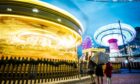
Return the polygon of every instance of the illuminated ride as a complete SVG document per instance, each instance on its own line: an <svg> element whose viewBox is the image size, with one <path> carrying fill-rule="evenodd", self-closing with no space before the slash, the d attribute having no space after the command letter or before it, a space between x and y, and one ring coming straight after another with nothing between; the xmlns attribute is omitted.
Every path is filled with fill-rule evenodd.
<svg viewBox="0 0 140 84"><path fill-rule="evenodd" d="M82 25L80 23L76 18L67 12L51 5L37 0L29 0L31 1L25 0L12 0L4 1L6 0L1 0L0 3L0 32L1 30L0 37L0 46L1 50L0 51L1 55L28 57L37 58L41 57L42 58L65 59L70 60L76 60L77 58L77 54L76 47L81 44L82 41L81 34L83 31Z"/></svg>
<svg viewBox="0 0 140 84"><path fill-rule="evenodd" d="M112 23L114 24L109 24L101 27L95 32L94 37L95 41L100 45L102 46L109 47L110 49L110 54L117 53L118 53L117 56L119 53L118 45L119 46L126 44L130 42L135 38L136 34L136 33L135 29L131 26L127 24L123 23L117 24L119 23Z"/></svg>

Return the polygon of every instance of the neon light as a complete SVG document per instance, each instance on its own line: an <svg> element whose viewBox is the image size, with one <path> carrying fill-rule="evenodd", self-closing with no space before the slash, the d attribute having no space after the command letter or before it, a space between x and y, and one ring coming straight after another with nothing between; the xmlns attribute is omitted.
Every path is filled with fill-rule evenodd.
<svg viewBox="0 0 140 84"><path fill-rule="evenodd" d="M95 32L94 37L95 41L100 45L105 46L109 46L108 40L112 38L117 39L118 43L118 46L123 45L123 44L120 31L119 24L118 23L114 23L112 24L106 25L101 27ZM125 43L124 41L125 44L131 41L135 38L136 34L136 33L135 29L131 26L127 24L123 23L121 23L122 31L123 35L125 39Z"/></svg>

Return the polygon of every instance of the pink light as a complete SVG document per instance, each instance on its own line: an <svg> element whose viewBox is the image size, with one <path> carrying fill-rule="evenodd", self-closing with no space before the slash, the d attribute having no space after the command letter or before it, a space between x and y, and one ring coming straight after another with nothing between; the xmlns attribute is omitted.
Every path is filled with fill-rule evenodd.
<svg viewBox="0 0 140 84"><path fill-rule="evenodd" d="M92 41L91 37L87 36L84 40L82 44L83 49L87 49L92 47Z"/></svg>
<svg viewBox="0 0 140 84"><path fill-rule="evenodd" d="M111 38L113 39L109 39L108 41L110 49L110 53L114 53L119 52L117 41L117 39Z"/></svg>

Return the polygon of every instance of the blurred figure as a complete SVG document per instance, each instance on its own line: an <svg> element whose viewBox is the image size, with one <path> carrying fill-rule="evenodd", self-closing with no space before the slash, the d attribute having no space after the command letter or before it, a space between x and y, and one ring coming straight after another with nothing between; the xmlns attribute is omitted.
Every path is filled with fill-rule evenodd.
<svg viewBox="0 0 140 84"><path fill-rule="evenodd" d="M129 61L128 63L128 69L131 74L131 65Z"/></svg>
<svg viewBox="0 0 140 84"><path fill-rule="evenodd" d="M88 74L89 74L91 78L91 82L93 82L90 84L95 84L95 71L96 63L91 60L91 57L89 57L88 70Z"/></svg>
<svg viewBox="0 0 140 84"><path fill-rule="evenodd" d="M109 62L107 63L106 64L105 72L104 72L107 78L107 84L111 84L112 80L111 82L112 72L112 68L113 70L111 62Z"/></svg>
<svg viewBox="0 0 140 84"><path fill-rule="evenodd" d="M102 64L98 64L96 67L96 72L97 80L97 84L103 84L103 75L104 77L103 71Z"/></svg>

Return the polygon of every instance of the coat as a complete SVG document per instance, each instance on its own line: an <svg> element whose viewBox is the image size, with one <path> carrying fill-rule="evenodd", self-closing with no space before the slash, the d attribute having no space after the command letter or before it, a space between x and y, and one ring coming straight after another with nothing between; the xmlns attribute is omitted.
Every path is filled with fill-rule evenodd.
<svg viewBox="0 0 140 84"><path fill-rule="evenodd" d="M107 64L106 62L106 67L104 72L106 76L111 78L112 76L112 72L113 68L111 63L109 61Z"/></svg>
<svg viewBox="0 0 140 84"><path fill-rule="evenodd" d="M93 71L95 71L96 63L91 60L90 59L88 66L88 74L92 75L92 74L96 73Z"/></svg>

